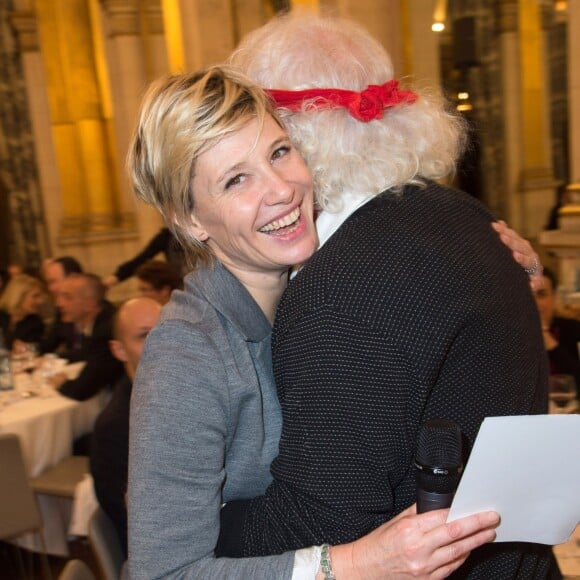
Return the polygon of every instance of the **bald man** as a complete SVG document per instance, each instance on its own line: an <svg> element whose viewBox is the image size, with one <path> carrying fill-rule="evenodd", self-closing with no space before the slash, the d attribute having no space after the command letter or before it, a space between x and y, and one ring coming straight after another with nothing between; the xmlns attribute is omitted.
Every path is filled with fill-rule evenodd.
<svg viewBox="0 0 580 580"><path fill-rule="evenodd" d="M71 361L83 360L87 363L78 377L71 381L63 374L57 375L51 379L54 387L67 397L77 400L87 400L104 388L112 386L123 375L123 365L110 353L109 342L112 337L112 322L115 311L114 306L105 300L105 289L98 276L91 274L71 274L62 283L57 299L57 304L63 322L74 324L76 340L72 350L66 356Z"/></svg>
<svg viewBox="0 0 580 580"><path fill-rule="evenodd" d="M126 374L116 384L110 401L97 420L94 428L91 445L90 462L96 496L101 506L113 522L117 530L122 546L127 556L127 516L125 498L127 479L129 423L129 408L132 384L146 337L156 323L162 308L159 303L149 297L138 297L125 302L117 311L114 321L114 337L110 342L111 353L124 365Z"/></svg>

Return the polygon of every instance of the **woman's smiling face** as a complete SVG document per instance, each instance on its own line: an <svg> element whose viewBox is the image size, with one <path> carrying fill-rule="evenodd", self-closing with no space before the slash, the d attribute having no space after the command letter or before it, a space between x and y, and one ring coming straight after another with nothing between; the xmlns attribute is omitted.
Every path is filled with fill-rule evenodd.
<svg viewBox="0 0 580 580"><path fill-rule="evenodd" d="M240 130L222 139L198 157L195 163L192 187L194 201L193 226L195 236L206 243L213 253L232 273L247 272L280 274L291 266L305 261L315 252L318 243L313 216L313 196L311 175L303 160L291 143L286 133L271 116L267 116L260 134L258 120L252 120Z"/></svg>

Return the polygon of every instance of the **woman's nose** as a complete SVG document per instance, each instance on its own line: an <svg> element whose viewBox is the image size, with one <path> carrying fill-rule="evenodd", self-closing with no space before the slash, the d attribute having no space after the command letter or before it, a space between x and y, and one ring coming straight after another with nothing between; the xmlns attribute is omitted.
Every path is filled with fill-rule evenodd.
<svg viewBox="0 0 580 580"><path fill-rule="evenodd" d="M294 187L287 179L285 175L272 168L268 171L266 190L267 194L266 198L267 202L273 204L282 203L286 203L292 200L294 192Z"/></svg>

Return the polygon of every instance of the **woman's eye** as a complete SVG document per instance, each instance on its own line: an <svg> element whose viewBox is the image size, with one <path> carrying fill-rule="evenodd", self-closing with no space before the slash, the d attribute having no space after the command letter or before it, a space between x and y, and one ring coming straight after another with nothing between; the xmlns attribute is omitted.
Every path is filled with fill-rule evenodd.
<svg viewBox="0 0 580 580"><path fill-rule="evenodd" d="M279 147L274 151L272 156L272 160L275 160L280 158L287 154L291 149L291 147L287 145L286 145Z"/></svg>
<svg viewBox="0 0 580 580"><path fill-rule="evenodd" d="M239 174L227 180L225 187L226 190L241 183L242 183L243 179L244 176L241 174Z"/></svg>

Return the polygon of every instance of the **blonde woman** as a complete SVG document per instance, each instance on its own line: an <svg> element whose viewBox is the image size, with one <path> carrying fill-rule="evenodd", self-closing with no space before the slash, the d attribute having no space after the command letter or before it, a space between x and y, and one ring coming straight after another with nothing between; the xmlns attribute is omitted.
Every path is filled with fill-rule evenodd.
<svg viewBox="0 0 580 580"><path fill-rule="evenodd" d="M10 280L0 298L0 327L3 331L7 348L11 348L16 340L27 343L38 343L44 335L45 325L40 313L46 298L46 294L41 281L26 274L19 274Z"/></svg>
<svg viewBox="0 0 580 580"><path fill-rule="evenodd" d="M206 71L170 77L154 84L145 98L129 161L134 185L139 197L158 208L186 251L197 258L196 269L185 277L184 291L174 291L155 328L149 334L137 369L131 402L128 502L129 530L129 572L131 578L296 579L306 554L290 550L278 556L235 559L215 558L222 502L262 494L272 479L268 468L278 449L281 415L271 370L270 332L279 298L287 285L289 267L308 260L318 246L313 217L313 192L310 172L288 137L272 105L261 90L243 76L227 68L214 67ZM346 577L401 577L416 569L429 570L429 578L441 578L460 565L472 549L493 539L497 515L487 512L447 525L444 512L416 515L413 508L333 556L336 565L348 571ZM323 567L316 561L314 575L323 575Z"/></svg>

